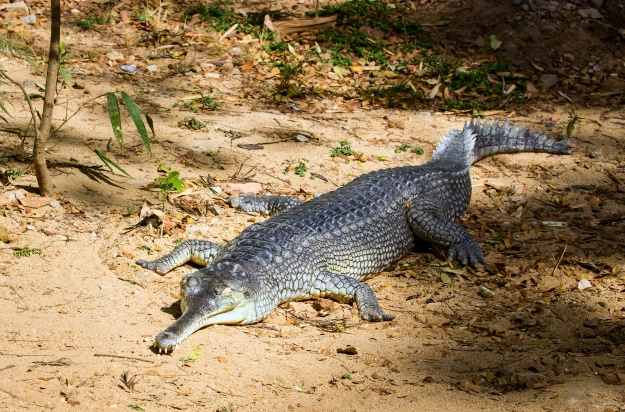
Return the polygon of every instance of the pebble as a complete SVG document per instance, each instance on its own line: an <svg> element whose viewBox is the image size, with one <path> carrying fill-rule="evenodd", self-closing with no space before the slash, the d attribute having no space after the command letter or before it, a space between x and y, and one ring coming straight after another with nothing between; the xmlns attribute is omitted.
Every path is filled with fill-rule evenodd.
<svg viewBox="0 0 625 412"><path fill-rule="evenodd" d="M490 298L496 295L495 294L492 290L491 290L481 285L478 291L478 295L484 298Z"/></svg>
<svg viewBox="0 0 625 412"><path fill-rule="evenodd" d="M145 272L141 272L136 275L137 278L142 279L147 277L147 273Z"/></svg>
<svg viewBox="0 0 625 412"><path fill-rule="evenodd" d="M121 68L122 71L132 74L136 74L137 73L137 69L136 66L132 65L122 65Z"/></svg>
<svg viewBox="0 0 625 412"><path fill-rule="evenodd" d="M557 126L557 122L553 121L548 121L546 122L545 123L545 127L552 128Z"/></svg>
<svg viewBox="0 0 625 412"><path fill-rule="evenodd" d="M151 73L155 73L157 70L157 66L155 65L150 65L145 68Z"/></svg>
<svg viewBox="0 0 625 412"><path fill-rule="evenodd" d="M581 292L582 291L588 288L591 288L592 286L591 282L587 279L583 279L578 282L578 288Z"/></svg>
<svg viewBox="0 0 625 412"><path fill-rule="evenodd" d="M308 142L309 140L306 136L299 134L296 136L296 140L300 142Z"/></svg>
<svg viewBox="0 0 625 412"><path fill-rule="evenodd" d="M239 75L241 72L242 71L238 68L233 68L230 73L233 75Z"/></svg>
<svg viewBox="0 0 625 412"><path fill-rule="evenodd" d="M559 79L557 75L553 74L542 74L540 78L541 82L545 88L549 89L549 88L553 86L559 82Z"/></svg>
<svg viewBox="0 0 625 412"><path fill-rule="evenodd" d="M205 78L218 79L220 78L220 74L218 73L205 73L204 76Z"/></svg>
<svg viewBox="0 0 625 412"><path fill-rule="evenodd" d="M589 8L587 9L582 9L578 10L578 14L583 18L592 19L599 19L603 18L603 16L597 9L593 8Z"/></svg>
<svg viewBox="0 0 625 412"><path fill-rule="evenodd" d="M573 62L575 61L575 57L571 54L570 53L566 53L564 54L563 55L563 59L569 62Z"/></svg>
<svg viewBox="0 0 625 412"><path fill-rule="evenodd" d="M35 15L28 15L21 18L21 21L27 24L35 24L37 21L37 19Z"/></svg>

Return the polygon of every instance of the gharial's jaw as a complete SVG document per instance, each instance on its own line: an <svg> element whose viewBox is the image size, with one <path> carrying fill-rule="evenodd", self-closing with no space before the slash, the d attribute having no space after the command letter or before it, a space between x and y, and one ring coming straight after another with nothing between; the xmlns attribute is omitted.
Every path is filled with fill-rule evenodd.
<svg viewBox="0 0 625 412"><path fill-rule="evenodd" d="M167 328L156 336L155 341L155 346L158 347L159 353L167 353L177 348L181 342L193 333L205 326L216 324L242 324L252 315L254 308L253 302L244 300L235 306L228 306L213 312L204 314L201 308L186 307L183 315Z"/></svg>

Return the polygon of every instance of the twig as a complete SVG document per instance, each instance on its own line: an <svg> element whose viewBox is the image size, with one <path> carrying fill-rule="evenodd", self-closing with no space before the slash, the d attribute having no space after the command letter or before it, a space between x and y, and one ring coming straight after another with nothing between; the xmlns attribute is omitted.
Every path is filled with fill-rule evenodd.
<svg viewBox="0 0 625 412"><path fill-rule="evenodd" d="M565 245L565 247L558 261L551 274L551 276L553 276L559 265L567 249L568 245Z"/></svg>
<svg viewBox="0 0 625 412"><path fill-rule="evenodd" d="M18 87L22 92L28 104L33 124L34 134L35 140L39 139L38 138L38 130L36 122L37 117L30 98L28 94L22 85L18 82L6 74L6 71L2 71L2 76Z"/></svg>
<svg viewBox="0 0 625 412"><path fill-rule="evenodd" d="M2 371L16 367L16 365L12 364L13 365L8 365L0 369L0 371Z"/></svg>
<svg viewBox="0 0 625 412"><path fill-rule="evenodd" d="M132 357L128 356L111 354L101 354L97 353L92 356L99 357L108 357L125 359L134 360L150 363L153 363L153 361L136 357Z"/></svg>

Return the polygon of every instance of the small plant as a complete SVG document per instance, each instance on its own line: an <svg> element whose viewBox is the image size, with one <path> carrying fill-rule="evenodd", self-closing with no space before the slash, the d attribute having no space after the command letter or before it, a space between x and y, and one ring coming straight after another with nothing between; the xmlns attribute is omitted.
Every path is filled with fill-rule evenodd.
<svg viewBox="0 0 625 412"><path fill-rule="evenodd" d="M22 249L14 250L13 255L14 253L14 256L19 258L24 257L28 257L32 254L36 254L40 255L42 254L42 250L37 248L24 248Z"/></svg>
<svg viewBox="0 0 625 412"><path fill-rule="evenodd" d="M306 164L301 161L299 161L299 162L295 169L295 174L299 175L301 177L305 177L305 172L308 171L308 166L307 168Z"/></svg>
<svg viewBox="0 0 625 412"><path fill-rule="evenodd" d="M84 29L90 29L94 25L106 25L111 22L111 18L110 14L102 14L86 19L82 19L77 22L76 25Z"/></svg>
<svg viewBox="0 0 625 412"><path fill-rule="evenodd" d="M480 105L475 101L468 101L460 99L446 99L442 105L442 109L447 111L466 110L476 110L480 108Z"/></svg>
<svg viewBox="0 0 625 412"><path fill-rule="evenodd" d="M3 175L10 177L11 180L15 180L23 176L26 172L26 170L18 170L11 167L3 173L5 174Z"/></svg>
<svg viewBox="0 0 625 412"><path fill-rule="evenodd" d="M180 178L180 172L176 171L170 171L166 176L156 179L162 183L155 184L154 187L161 189L161 194L162 192L164 196L168 192L176 190L176 191L180 192L184 191L185 187L183 182Z"/></svg>
<svg viewBox="0 0 625 412"><path fill-rule="evenodd" d="M212 93L212 88L209 92L203 91L200 97L195 98L191 101L184 104L183 108L190 110L196 113L201 109L215 110L219 107L218 103L214 101L214 96L210 93Z"/></svg>
<svg viewBox="0 0 625 412"><path fill-rule="evenodd" d="M301 159L298 161L298 165L294 168L294 173L299 176L301 177L305 177L305 173L309 170L308 169L307 165L301 160L307 160L305 159ZM291 164L288 164L283 173L286 174L291 170Z"/></svg>
<svg viewBox="0 0 625 412"><path fill-rule="evenodd" d="M395 149L395 153L399 153L408 151L412 146L404 143L399 148Z"/></svg>
<svg viewBox="0 0 625 412"><path fill-rule="evenodd" d="M384 155L382 155L378 157L378 160L381 161L387 161L388 159L388 157Z"/></svg>
<svg viewBox="0 0 625 412"><path fill-rule="evenodd" d="M126 406L132 409L140 412L144 412L145 410L145 409L137 405L131 404L129 404Z"/></svg>
<svg viewBox="0 0 625 412"><path fill-rule="evenodd" d="M567 125L566 132L567 138L570 138L574 130L576 123L583 121L587 121L597 125L597 126L602 127L601 123L595 120L589 119L584 118L580 116L579 117L573 108L569 114L570 121Z"/></svg>
<svg viewBox="0 0 625 412"><path fill-rule="evenodd" d="M69 72L68 67L72 65L70 61L71 55L65 43L60 41L59 50L59 74L63 77L65 81L70 81L72 77L71 72Z"/></svg>
<svg viewBox="0 0 625 412"><path fill-rule="evenodd" d="M354 152L351 148L351 144L347 141L340 141L340 146L334 149L331 154L331 157L337 157L343 155L347 156L355 154L354 153Z"/></svg>
<svg viewBox="0 0 625 412"><path fill-rule="evenodd" d="M298 61L294 62L295 59L287 52L282 52L282 61L276 65L280 68L280 81L276 87L278 94L288 98L301 96L302 92L300 86L292 81L298 75L302 73L302 62ZM278 101L282 100L276 96Z"/></svg>
<svg viewBox="0 0 625 412"><path fill-rule="evenodd" d="M193 6L187 9L184 14L185 18L189 18L198 13L202 18L213 26L214 30L221 32L229 29L232 25L242 22L242 18L237 16L236 17L232 1L227 1L219 0L210 4L203 1L199 1Z"/></svg>
<svg viewBox="0 0 625 412"><path fill-rule="evenodd" d="M183 119L183 120L178 122L178 127L180 128L184 128L192 130L200 130L205 128L205 124L199 120L196 119L195 116L188 116Z"/></svg>
<svg viewBox="0 0 625 412"><path fill-rule="evenodd" d="M424 154L424 150L420 147L416 146L411 150L416 154L418 155L422 155Z"/></svg>

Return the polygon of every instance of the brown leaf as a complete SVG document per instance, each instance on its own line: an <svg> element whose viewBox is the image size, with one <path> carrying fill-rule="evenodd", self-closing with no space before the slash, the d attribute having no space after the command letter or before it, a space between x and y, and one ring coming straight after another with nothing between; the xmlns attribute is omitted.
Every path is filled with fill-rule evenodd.
<svg viewBox="0 0 625 412"><path fill-rule="evenodd" d="M30 196L28 197L20 198L18 200L22 206L35 209L43 207L48 205L52 202L53 198L47 197Z"/></svg>
<svg viewBox="0 0 625 412"><path fill-rule="evenodd" d="M256 182L242 183L234 183L230 182L232 183L227 183L224 190L227 194L235 196L242 194L253 194L255 195L261 192L263 188L261 184Z"/></svg>
<svg viewBox="0 0 625 412"><path fill-rule="evenodd" d="M240 66L240 69L243 70L248 70L254 67L254 61L248 61Z"/></svg>

